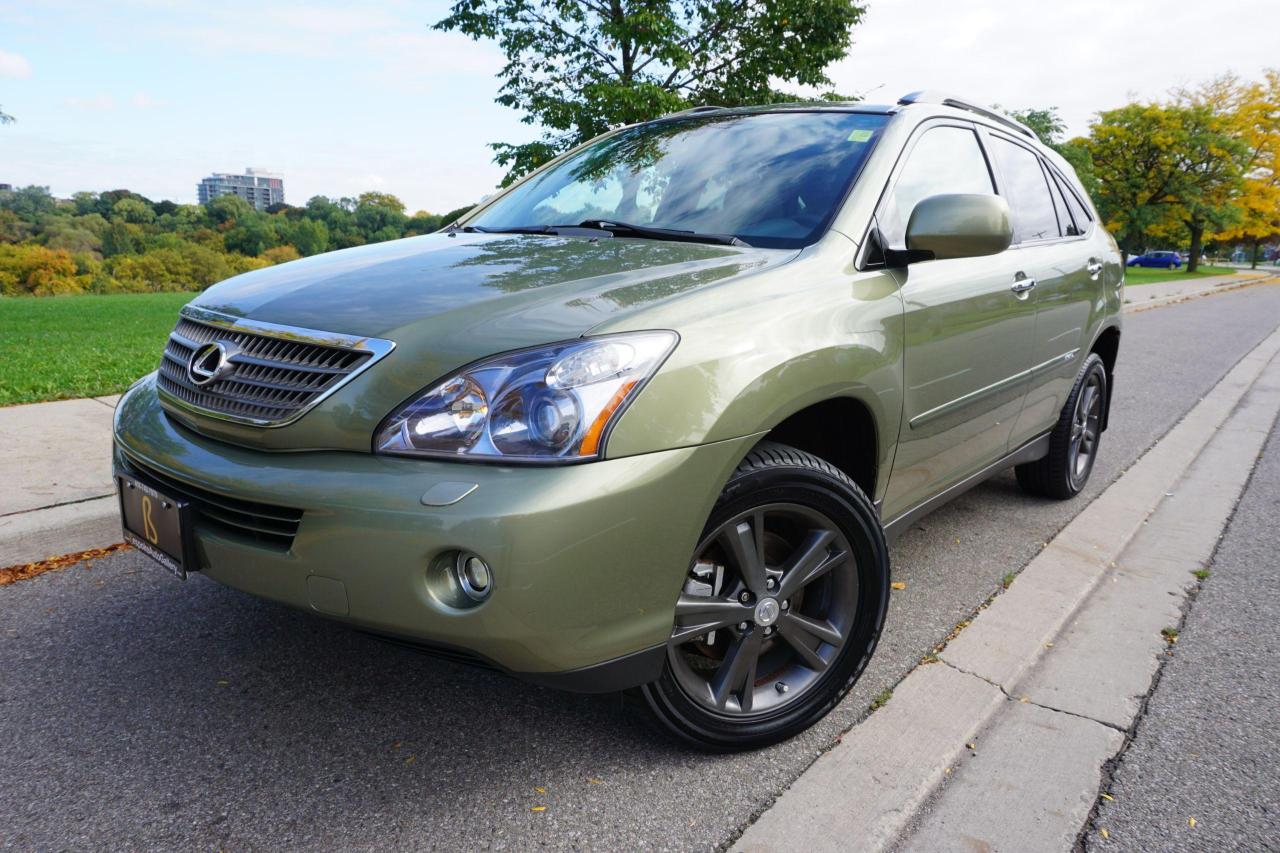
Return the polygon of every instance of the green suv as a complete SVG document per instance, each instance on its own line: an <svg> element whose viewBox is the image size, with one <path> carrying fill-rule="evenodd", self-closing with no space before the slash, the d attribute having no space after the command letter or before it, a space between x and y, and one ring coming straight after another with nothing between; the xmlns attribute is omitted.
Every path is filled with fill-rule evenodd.
<svg viewBox="0 0 1280 853"><path fill-rule="evenodd" d="M873 654L891 588L887 541L922 514L1007 466L1030 493L1068 499L1086 484L1106 425L1120 333L1122 259L1068 164L1015 121L955 99L919 92L892 105L836 104L696 109L613 131L557 158L439 233L336 252L242 275L210 288L182 309L157 371L132 386L116 410L114 459L127 538L179 576L198 571L223 584L444 654L572 691L629 691L670 733L707 749L753 748L792 736L825 715L851 687Z"/></svg>

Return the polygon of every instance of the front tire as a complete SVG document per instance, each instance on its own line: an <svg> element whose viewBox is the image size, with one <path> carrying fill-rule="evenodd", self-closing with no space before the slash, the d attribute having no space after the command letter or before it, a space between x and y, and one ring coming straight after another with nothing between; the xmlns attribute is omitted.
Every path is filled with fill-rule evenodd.
<svg viewBox="0 0 1280 853"><path fill-rule="evenodd" d="M872 503L852 480L820 458L785 445L763 442L751 451L731 476L705 527L676 607L676 616L663 673L658 680L639 689L644 705L665 731L683 741L711 751L730 751L763 747L792 737L825 716L853 686L871 657L882 628L888 600L889 565L884 535Z"/></svg>
<svg viewBox="0 0 1280 853"><path fill-rule="evenodd" d="M1043 459L1015 467L1017 479L1023 490L1035 495L1057 499L1069 499L1078 494L1086 485L1096 459L1101 432L1102 417L1107 398L1107 377L1105 365L1097 353L1090 353L1083 364L1050 437L1049 451Z"/></svg>

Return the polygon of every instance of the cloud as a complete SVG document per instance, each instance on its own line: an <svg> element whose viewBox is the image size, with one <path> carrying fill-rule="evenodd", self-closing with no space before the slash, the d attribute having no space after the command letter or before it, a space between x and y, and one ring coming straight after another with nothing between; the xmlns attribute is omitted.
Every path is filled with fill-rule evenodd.
<svg viewBox="0 0 1280 853"><path fill-rule="evenodd" d="M110 95L102 94L82 97L71 97L64 99L63 105L71 109L85 111L98 112L114 110L118 102Z"/></svg>
<svg viewBox="0 0 1280 853"><path fill-rule="evenodd" d="M25 78L29 77L31 73L30 63L24 56L0 49L0 77Z"/></svg>
<svg viewBox="0 0 1280 853"><path fill-rule="evenodd" d="M129 102L136 108L141 109L147 109L162 108L168 104L163 101L155 99L145 92L138 92L133 95Z"/></svg>

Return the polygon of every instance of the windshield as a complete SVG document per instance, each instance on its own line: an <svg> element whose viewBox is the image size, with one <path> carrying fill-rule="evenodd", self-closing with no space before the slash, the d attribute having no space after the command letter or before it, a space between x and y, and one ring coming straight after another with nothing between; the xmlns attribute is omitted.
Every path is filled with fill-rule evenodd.
<svg viewBox="0 0 1280 853"><path fill-rule="evenodd" d="M735 237L755 247L794 248L810 244L821 235L888 118L882 115L815 111L679 117L625 129L590 146L521 184L466 224L486 230L504 230L600 221ZM656 236L621 230L621 236Z"/></svg>

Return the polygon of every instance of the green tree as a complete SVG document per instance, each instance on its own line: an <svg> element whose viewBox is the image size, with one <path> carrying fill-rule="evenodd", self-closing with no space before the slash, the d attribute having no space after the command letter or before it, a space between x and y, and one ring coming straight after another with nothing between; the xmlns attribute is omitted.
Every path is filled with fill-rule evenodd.
<svg viewBox="0 0 1280 853"><path fill-rule="evenodd" d="M367 242L377 242L400 238L403 234L406 219L404 204L396 196L378 192L364 192L357 198L354 213L356 224Z"/></svg>
<svg viewBox="0 0 1280 853"><path fill-rule="evenodd" d="M475 208L475 205L467 205L443 214L440 218L442 226L447 226L455 222Z"/></svg>
<svg viewBox="0 0 1280 853"><path fill-rule="evenodd" d="M1066 127L1058 112L1058 108L1054 106L1043 109L1032 108L1017 110L1004 110L1008 115L1030 128L1045 145L1054 148L1062 141L1062 135Z"/></svg>
<svg viewBox="0 0 1280 853"><path fill-rule="evenodd" d="M327 250L329 239L328 229L324 221L304 218L293 223L289 232L289 241L298 251L302 256L309 256L321 253Z"/></svg>
<svg viewBox="0 0 1280 853"><path fill-rule="evenodd" d="M497 163L509 167L506 184L569 147L619 125L642 121L692 105L713 104L732 106L798 99L775 88L775 82L826 89L832 85L824 69L848 53L851 28L860 21L866 8L853 0L638 0L457 0L435 29L456 30L478 40L496 39L506 58L497 102L523 112L522 122L546 128L540 140L526 144L492 143Z"/></svg>
<svg viewBox="0 0 1280 853"><path fill-rule="evenodd" d="M133 224L149 224L155 220L155 211L151 206L135 198L124 198L112 205L110 220L118 219Z"/></svg>
<svg viewBox="0 0 1280 853"><path fill-rule="evenodd" d="M47 187L31 185L13 190L0 191L0 210L9 210L26 220L33 223L38 222L40 218L55 211L56 202Z"/></svg>

